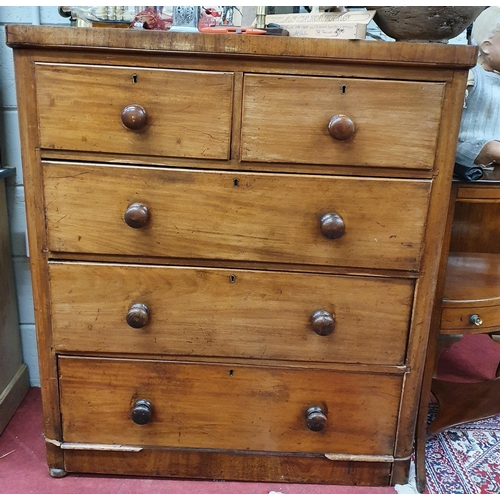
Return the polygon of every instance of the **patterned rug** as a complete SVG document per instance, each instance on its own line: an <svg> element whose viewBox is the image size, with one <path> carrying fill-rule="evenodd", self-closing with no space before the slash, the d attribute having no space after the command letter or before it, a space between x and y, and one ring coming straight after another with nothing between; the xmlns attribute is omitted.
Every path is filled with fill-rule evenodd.
<svg viewBox="0 0 500 500"><path fill-rule="evenodd" d="M428 439L426 445L426 476L428 492L432 494L481 494L485 493L500 494L500 414L492 418L466 424L458 425ZM429 422L433 420L437 414L437 405L430 405L429 414Z"/></svg>

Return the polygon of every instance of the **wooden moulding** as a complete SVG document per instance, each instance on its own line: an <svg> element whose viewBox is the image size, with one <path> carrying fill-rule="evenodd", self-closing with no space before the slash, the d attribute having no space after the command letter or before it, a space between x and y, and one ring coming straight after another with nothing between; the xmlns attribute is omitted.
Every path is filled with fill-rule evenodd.
<svg viewBox="0 0 500 500"><path fill-rule="evenodd" d="M441 44L381 43L359 40L308 39L304 45L304 39L291 37L229 36L214 34L205 34L193 37L190 33L167 33L159 31L101 29L18 25L6 25L7 44L12 47L32 46L56 48L70 47L100 50L104 47L108 50L143 50L157 52L178 52L205 53L227 55L247 55L255 57L281 56L320 59L330 59L377 64L381 63L395 65L433 67L438 64L443 68L469 68L475 64L477 57L477 47L467 47Z"/></svg>
<svg viewBox="0 0 500 500"><path fill-rule="evenodd" d="M322 455L306 455L302 456L243 453L215 452L192 450L166 450L145 448L141 451L129 453L88 450L64 450L65 464L67 472L114 474L119 469L121 474L134 475L144 475L160 477L250 481L306 483L369 486L386 486L390 484L393 464L387 461L377 462L362 462L347 460L330 460Z"/></svg>

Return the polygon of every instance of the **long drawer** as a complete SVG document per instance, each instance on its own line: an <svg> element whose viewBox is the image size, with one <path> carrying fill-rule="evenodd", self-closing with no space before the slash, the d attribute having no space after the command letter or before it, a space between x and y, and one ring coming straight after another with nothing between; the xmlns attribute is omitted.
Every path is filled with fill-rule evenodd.
<svg viewBox="0 0 500 500"><path fill-rule="evenodd" d="M413 293L413 280L372 278L224 269L69 263L50 263L53 339L54 347L59 351L167 354L377 364L403 364Z"/></svg>
<svg viewBox="0 0 500 500"><path fill-rule="evenodd" d="M49 250L57 252L75 252L99 254L172 257L359 267L381 269L418 270L427 215L427 203L431 187L431 181L381 179L350 177L325 177L316 175L270 174L172 169L44 163L43 168Z"/></svg>
<svg viewBox="0 0 500 500"><path fill-rule="evenodd" d="M233 364L206 364L89 358L60 357L58 361L63 433L65 442L213 449L249 450L275 452L309 452L389 455L393 452L403 375L362 374L310 369L274 368Z"/></svg>
<svg viewBox="0 0 500 500"><path fill-rule="evenodd" d="M331 165L345 165L433 169L439 129L445 84L433 83L337 78L262 75L246 75L244 81L243 111L241 137L241 156L244 161L286 162Z"/></svg>
<svg viewBox="0 0 500 500"><path fill-rule="evenodd" d="M88 65L54 64L37 63L35 67L39 124L40 147L45 148L78 151L212 159L229 159L233 90L233 74L221 72L168 70Z"/></svg>

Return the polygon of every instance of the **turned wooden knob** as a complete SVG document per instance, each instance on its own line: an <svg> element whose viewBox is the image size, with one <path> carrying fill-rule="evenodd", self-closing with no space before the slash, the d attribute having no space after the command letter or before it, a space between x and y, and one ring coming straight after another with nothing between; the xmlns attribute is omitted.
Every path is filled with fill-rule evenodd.
<svg viewBox="0 0 500 500"><path fill-rule="evenodd" d="M145 226L149 220L149 212L148 208L144 205L139 203L132 203L127 209L124 215L124 219L127 225L133 228L141 228Z"/></svg>
<svg viewBox="0 0 500 500"><path fill-rule="evenodd" d="M147 115L146 111L143 107L139 105L133 104L134 105L129 105L123 108L121 115L122 122L125 127L131 130L141 130L146 126L147 122Z"/></svg>
<svg viewBox="0 0 500 500"><path fill-rule="evenodd" d="M477 314L472 314L469 319L470 323L476 326L481 326L483 322L482 318Z"/></svg>
<svg viewBox="0 0 500 500"><path fill-rule="evenodd" d="M326 427L327 423L327 418L320 407L313 406L307 409L306 412L306 424L308 428L312 431L317 432L323 431Z"/></svg>
<svg viewBox="0 0 500 500"><path fill-rule="evenodd" d="M327 127L329 133L332 138L338 141L345 141L351 138L354 134L355 130L355 126L353 121L347 116L342 114L338 114L333 116L330 120Z"/></svg>
<svg viewBox="0 0 500 500"><path fill-rule="evenodd" d="M324 236L329 239L337 239L345 234L345 224L342 218L337 214L333 213L329 213L322 216L320 220L320 225L321 231Z"/></svg>
<svg viewBox="0 0 500 500"><path fill-rule="evenodd" d="M127 324L133 328L142 328L148 323L149 319L149 312L148 307L144 304L133 304L129 310L126 317Z"/></svg>
<svg viewBox="0 0 500 500"><path fill-rule="evenodd" d="M143 425L147 424L151 421L152 415L152 404L147 400L140 400L135 403L131 413L131 418L133 422L139 425Z"/></svg>
<svg viewBox="0 0 500 500"><path fill-rule="evenodd" d="M311 316L310 321L312 328L314 332L321 336L327 336L331 334L334 330L335 326L335 320L333 316L328 312L324 310L316 310Z"/></svg>

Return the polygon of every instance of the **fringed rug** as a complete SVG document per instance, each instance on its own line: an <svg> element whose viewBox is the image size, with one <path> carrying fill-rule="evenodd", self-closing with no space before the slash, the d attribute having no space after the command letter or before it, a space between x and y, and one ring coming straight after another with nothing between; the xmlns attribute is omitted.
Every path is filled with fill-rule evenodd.
<svg viewBox="0 0 500 500"><path fill-rule="evenodd" d="M426 477L428 492L432 494L481 494L485 493L500 494L500 414L495 417L471 423L458 425L427 439L426 448ZM437 405L430 405L429 412L429 422L433 420L437 413Z"/></svg>

